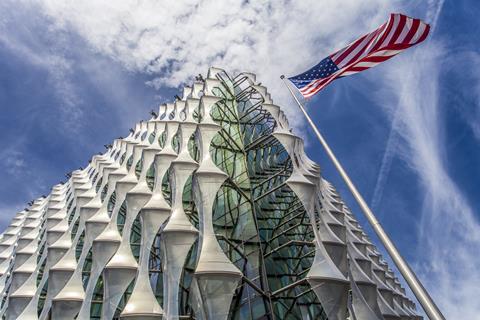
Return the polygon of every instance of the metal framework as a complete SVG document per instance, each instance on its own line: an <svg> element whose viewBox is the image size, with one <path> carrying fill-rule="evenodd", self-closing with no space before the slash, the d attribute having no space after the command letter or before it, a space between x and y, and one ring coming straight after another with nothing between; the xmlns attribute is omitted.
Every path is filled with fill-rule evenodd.
<svg viewBox="0 0 480 320"><path fill-rule="evenodd" d="M207 78L183 89L183 97L172 103L163 104L150 120L139 122L126 138L116 139L105 154L95 155L86 168L74 171L66 182L54 186L48 196L37 199L26 209L18 213L0 239L0 291L3 296L0 313L5 319L201 319L206 320L239 319L418 319L413 302L406 297L405 291L331 184L321 177L319 167L305 155L302 139L293 134L280 107L274 104L266 88L256 83L255 74L242 73L234 77L217 68L209 68Z"/></svg>

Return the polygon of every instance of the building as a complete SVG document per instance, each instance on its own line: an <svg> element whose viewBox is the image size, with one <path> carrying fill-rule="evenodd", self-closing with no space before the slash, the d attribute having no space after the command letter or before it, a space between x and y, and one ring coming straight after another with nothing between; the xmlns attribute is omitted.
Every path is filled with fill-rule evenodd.
<svg viewBox="0 0 480 320"><path fill-rule="evenodd" d="M418 319L413 302L407 298L399 282L330 183L322 178L319 166L310 160L305 153L302 139L293 134L280 107L274 104L266 88L256 83L255 74L245 73L232 77L221 69L210 68L206 79L200 79L184 89L182 99L161 106L151 119L137 124L127 137L116 139L104 154L94 156L86 168L73 171L66 182L54 186L48 196L37 199L15 216L0 238L0 270L1 314L7 319L233 319L358 319Z"/></svg>

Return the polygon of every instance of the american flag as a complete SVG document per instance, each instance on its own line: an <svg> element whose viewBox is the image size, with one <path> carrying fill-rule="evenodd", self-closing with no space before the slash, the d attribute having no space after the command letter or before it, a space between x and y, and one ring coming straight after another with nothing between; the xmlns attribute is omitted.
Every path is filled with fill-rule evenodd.
<svg viewBox="0 0 480 320"><path fill-rule="evenodd" d="M298 89L305 98L309 98L321 90L335 79L357 73L375 66L380 63L389 59L406 49L419 43L425 40L430 30L430 26L422 21L418 19L411 18L402 14L391 14L389 20L374 31L361 37L346 47L328 56L315 66L303 73L289 79Z"/></svg>

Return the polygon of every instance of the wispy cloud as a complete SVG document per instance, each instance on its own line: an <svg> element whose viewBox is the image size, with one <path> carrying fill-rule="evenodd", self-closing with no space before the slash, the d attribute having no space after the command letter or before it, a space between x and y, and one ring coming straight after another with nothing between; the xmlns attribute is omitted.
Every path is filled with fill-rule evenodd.
<svg viewBox="0 0 480 320"><path fill-rule="evenodd" d="M480 312L480 306L476 297L480 276L477 269L480 262L477 252L480 247L479 224L471 207L447 169L448 161L444 147L446 143L444 121L441 110L439 81L443 66L448 69L448 58L439 53L446 52L443 42L434 39L407 60L403 59L388 69L387 77L392 86L383 101L399 101L395 107L384 109L392 118L392 128L375 189L372 205L377 205L382 194L393 156L400 156L417 174L423 186L425 195L421 218L416 227L418 232L417 267L421 273L421 277L448 319L475 319ZM429 1L428 19L435 28L439 17L443 2ZM465 118L475 134L478 124L474 119L479 118L470 116ZM409 73L409 78L401 77L403 73Z"/></svg>
<svg viewBox="0 0 480 320"><path fill-rule="evenodd" d="M21 146L24 141L24 138L19 138L14 145L1 150L0 153L0 177L2 184L0 188L3 194L8 192L9 197L0 203L0 232L5 229L12 217L19 211L25 207L27 202L36 198L41 194L42 190L48 190L41 176L31 169L31 158L27 152ZM15 192L12 192L12 188L22 189L15 196L10 196Z"/></svg>
<svg viewBox="0 0 480 320"><path fill-rule="evenodd" d="M480 52L468 52L464 53L460 53L454 56L452 59L463 59L472 67L460 76L465 76L471 79L472 86L467 89L469 92L473 93L473 97L474 99L473 103L462 103L460 108L458 108L459 113L461 114L466 122L469 126L475 138L480 141Z"/></svg>
<svg viewBox="0 0 480 320"><path fill-rule="evenodd" d="M82 113L78 106L82 100L71 80L74 76L72 68L72 61L67 58L65 54L68 49L67 43L64 41L65 35L60 29L56 29L52 23L39 15L39 6L32 3L26 6L25 3L7 0L0 4L1 15L0 32L0 44L23 62L44 70L48 73L48 85L53 87L60 104L53 107L57 108L59 116L63 118L62 122L69 131L77 133Z"/></svg>
<svg viewBox="0 0 480 320"><path fill-rule="evenodd" d="M381 164L374 188L373 194L370 205L375 212L379 205L382 198L385 187L391 168L393 160L398 150L399 138L397 130L399 119L396 114L396 112L394 112L392 127L388 136L385 151L383 155Z"/></svg>
<svg viewBox="0 0 480 320"><path fill-rule="evenodd" d="M142 70L132 67L125 71L126 63L94 46L89 46L88 39L84 37L73 28L68 28L61 22L61 18L47 13L44 9L48 5L46 1L35 1L25 0L19 1L5 0L0 3L0 49L19 60L14 63L30 66L32 70L38 70L44 73L39 76L44 82L46 94L53 94L55 99L49 98L49 104L35 104L36 100L32 97L33 105L25 116L32 121L49 122L50 130L54 129L65 138L84 145L90 142L82 138L82 134L92 121L92 117L104 112L106 107L119 126L127 128L135 121L147 116L143 103L152 100L141 95L150 90L152 97L154 89L136 90L142 86L142 82L132 87L131 80ZM85 11L86 19L102 17ZM59 1L52 4L52 6L62 5ZM29 89L26 85L24 94L28 94ZM34 89L38 83L30 84ZM45 107L48 111L44 112Z"/></svg>
<svg viewBox="0 0 480 320"><path fill-rule="evenodd" d="M424 190L424 199L421 218L417 225L418 234L417 268L428 289L441 307L448 319L475 319L480 312L480 308L476 294L480 280L480 275L477 269L480 264L478 253L480 246L479 224L469 203L447 169L448 161L445 149L445 131L442 105L439 100L441 67L446 58L441 53L446 51L443 42L433 39L414 54L407 59L398 59L395 64L389 65L386 70L387 83L391 83L391 87L383 91L385 101L399 101L395 108L384 108L393 121L392 130L377 184L377 193L381 192L382 186L378 187L385 180L393 153L399 156L416 172ZM441 4L432 12L431 19L436 22Z"/></svg>
<svg viewBox="0 0 480 320"><path fill-rule="evenodd" d="M23 153L13 148L9 148L1 151L0 154L0 162L7 173L14 175L20 174L27 169Z"/></svg>

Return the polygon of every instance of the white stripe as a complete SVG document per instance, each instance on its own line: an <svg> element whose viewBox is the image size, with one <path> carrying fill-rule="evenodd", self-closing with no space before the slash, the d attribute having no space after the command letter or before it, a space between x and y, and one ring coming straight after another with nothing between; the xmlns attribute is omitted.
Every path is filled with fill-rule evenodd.
<svg viewBox="0 0 480 320"><path fill-rule="evenodd" d="M321 79L317 79L315 80L314 80L309 83L300 89L298 90L302 92L302 93L310 88L316 84L314 83L318 83L316 82L323 80Z"/></svg>
<svg viewBox="0 0 480 320"><path fill-rule="evenodd" d="M339 56L340 57L352 44L353 46L353 43L349 45L348 46L341 50L331 58L333 60L331 61L336 61L336 58L337 60Z"/></svg>
<svg viewBox="0 0 480 320"><path fill-rule="evenodd" d="M374 33L372 33L368 35L370 36L365 37L365 39L351 52L341 61L337 63L337 66L340 68L350 63L351 63L351 61L359 51L364 49L367 45L374 35Z"/></svg>
<svg viewBox="0 0 480 320"><path fill-rule="evenodd" d="M382 62L368 62L364 61L362 62L358 62L347 67L347 68L358 67L365 67L370 68L375 66L381 63ZM361 71L349 70L351 71L346 71L341 74L341 76L346 76L360 72L362 72ZM365 70L361 70L363 71Z"/></svg>
<svg viewBox="0 0 480 320"><path fill-rule="evenodd" d="M379 29L383 28L382 32L377 36L377 39L372 42L369 46L369 48L375 44L383 35L385 33L388 26L388 20L386 23L378 28ZM334 61L344 53L353 43L335 54L331 59ZM375 33L377 31L375 31L371 33ZM368 48L367 49L368 51Z"/></svg>
<svg viewBox="0 0 480 320"><path fill-rule="evenodd" d="M405 38L410 30L411 30L413 22L413 19L407 17L406 25L404 27L401 33L395 42L396 43L402 43Z"/></svg>
<svg viewBox="0 0 480 320"><path fill-rule="evenodd" d="M323 81L327 82L331 79L329 77L329 79L325 81L325 77L324 79L319 79L313 82L312 81L313 85L312 86L306 89L304 88L301 90L300 90L303 95L309 94L310 93L316 89L316 88L320 86L319 83L321 83ZM331 78L333 76L332 74Z"/></svg>
<svg viewBox="0 0 480 320"><path fill-rule="evenodd" d="M376 44L383 35L384 34L386 30L383 30L383 32L379 33L376 38L376 39L371 42L370 44L365 50L359 57L358 60L360 60L370 53L371 48L376 45ZM385 27L386 29L386 24Z"/></svg>
<svg viewBox="0 0 480 320"><path fill-rule="evenodd" d="M306 86L298 90L303 94L305 93L303 92L309 92L307 91L316 85L314 84L318 82L322 79L319 79L315 80L311 82Z"/></svg>
<svg viewBox="0 0 480 320"><path fill-rule="evenodd" d="M370 68L380 63L381 62L374 62L362 61L360 62L359 62L353 65L355 67L366 67Z"/></svg>
<svg viewBox="0 0 480 320"><path fill-rule="evenodd" d="M394 21L393 26L388 35L383 42L380 47L381 48L387 44L388 44L396 30L400 21L400 15L396 14L395 16L394 14Z"/></svg>
<svg viewBox="0 0 480 320"><path fill-rule="evenodd" d="M382 56L392 56L401 52L403 49L401 50L382 50L374 52L373 53L369 55L369 57Z"/></svg>
<svg viewBox="0 0 480 320"><path fill-rule="evenodd" d="M358 73L359 72L361 71L348 71L344 73L343 72L342 76L347 76Z"/></svg>
<svg viewBox="0 0 480 320"><path fill-rule="evenodd" d="M323 83L320 85L315 86L313 89L305 93L301 93L306 97L310 97L314 95L323 88L325 87L326 83L330 83L332 81L326 81L328 82Z"/></svg>
<svg viewBox="0 0 480 320"><path fill-rule="evenodd" d="M318 85L313 86L307 90L302 91L300 92L304 95L306 95L312 92L312 91L316 91L314 90L320 85L316 84Z"/></svg>
<svg viewBox="0 0 480 320"><path fill-rule="evenodd" d="M411 44L416 42L421 36L424 32L426 28L426 24L422 22L420 22L420 25L417 31L410 41L409 43Z"/></svg>

